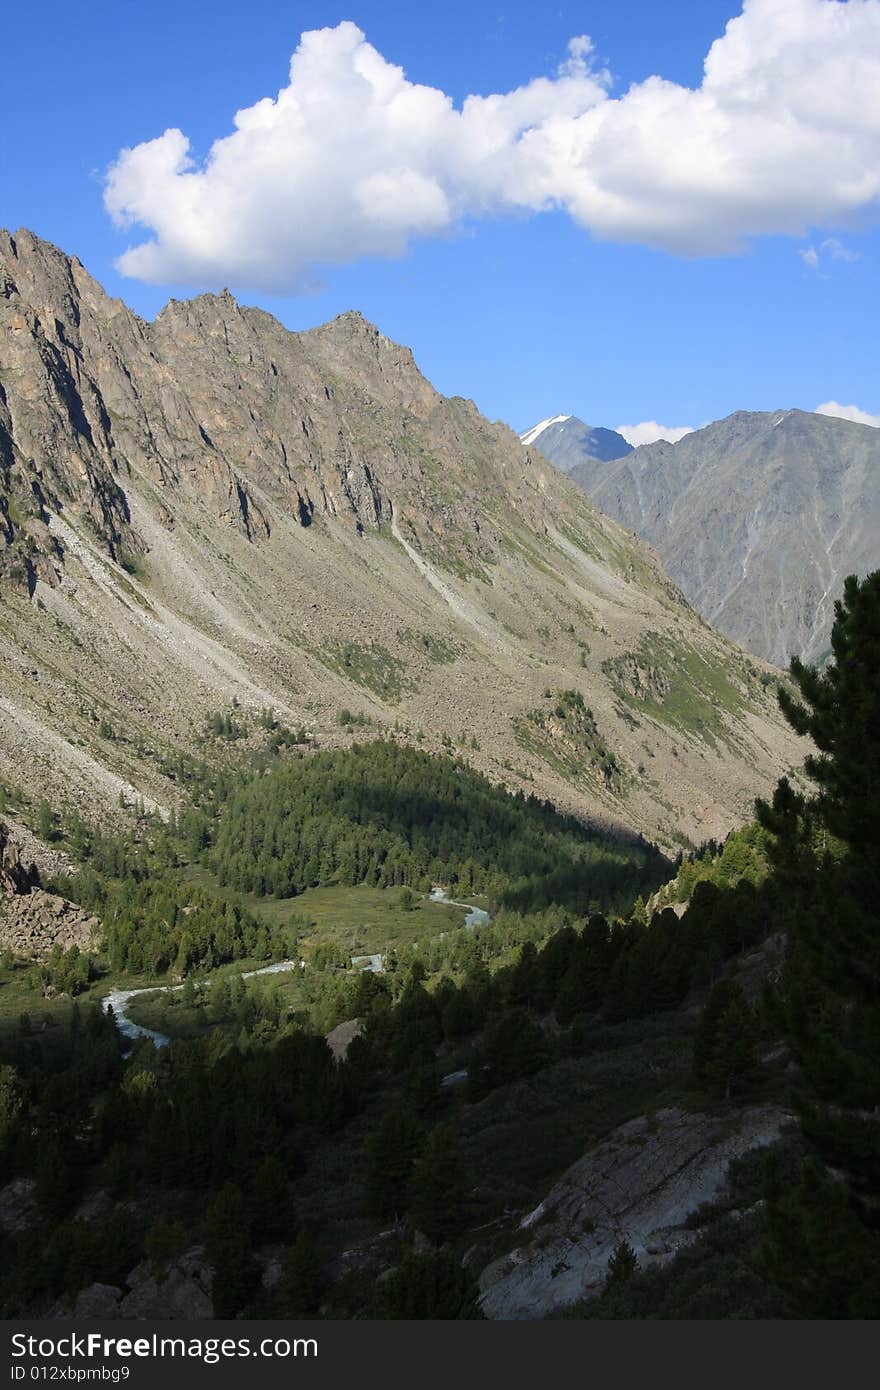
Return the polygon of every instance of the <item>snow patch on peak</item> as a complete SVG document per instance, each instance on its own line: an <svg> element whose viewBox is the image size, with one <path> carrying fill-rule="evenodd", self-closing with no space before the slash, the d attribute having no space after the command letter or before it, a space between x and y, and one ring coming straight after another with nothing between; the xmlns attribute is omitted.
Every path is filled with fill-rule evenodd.
<svg viewBox="0 0 880 1390"><path fill-rule="evenodd" d="M523 445L528 446L534 443L537 439L546 429L555 424L564 422L572 418L571 415L564 414L560 414L544 420L539 423L526 432L520 435L520 440Z"/></svg>

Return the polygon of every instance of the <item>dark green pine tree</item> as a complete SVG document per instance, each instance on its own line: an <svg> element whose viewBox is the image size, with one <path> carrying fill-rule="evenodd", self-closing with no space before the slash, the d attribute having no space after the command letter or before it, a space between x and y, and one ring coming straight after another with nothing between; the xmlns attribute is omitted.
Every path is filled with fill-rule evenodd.
<svg viewBox="0 0 880 1390"><path fill-rule="evenodd" d="M715 1092L726 1099L749 1091L757 1082L760 1076L758 1018L739 989L720 1018L709 1073Z"/></svg>
<svg viewBox="0 0 880 1390"><path fill-rule="evenodd" d="M818 752L805 758L804 770L820 789L812 807L821 824L848 846L852 854L877 871L880 860L880 638L880 570L860 582L855 575L845 581L843 599L835 604L835 622L831 637L832 659L822 671L793 659L790 672L800 692L800 700L780 687L779 704L793 728L800 734L811 738Z"/></svg>
<svg viewBox="0 0 880 1390"><path fill-rule="evenodd" d="M250 1214L254 1238L257 1243L273 1239L289 1239L295 1228L295 1219L286 1170L277 1155L271 1154L265 1158L257 1169L249 1193Z"/></svg>
<svg viewBox="0 0 880 1390"><path fill-rule="evenodd" d="M215 1318L226 1319L238 1316L256 1286L257 1272L251 1249L251 1232L246 1203L241 1190L236 1184L228 1183L220 1191L208 1212L207 1225L207 1255L214 1268L212 1291Z"/></svg>
<svg viewBox="0 0 880 1390"><path fill-rule="evenodd" d="M433 1242L440 1244L458 1234L464 1225L467 1184L456 1132L450 1125L440 1125L432 1131L424 1148L414 1167L410 1187L410 1213L413 1223Z"/></svg>
<svg viewBox="0 0 880 1390"><path fill-rule="evenodd" d="M708 996L694 1040L693 1065L695 1078L726 1098L748 1089L756 1080L760 1071L758 1048L758 1019L744 997L741 987L734 981L725 979L718 982Z"/></svg>
<svg viewBox="0 0 880 1390"><path fill-rule="evenodd" d="M377 1288L372 1316L382 1319L397 1320L471 1320L484 1318L479 1303L479 1287L475 1277L450 1250L443 1250L421 1257L410 1255Z"/></svg>
<svg viewBox="0 0 880 1390"><path fill-rule="evenodd" d="M836 608L831 661L823 671L795 661L790 669L801 698L780 691L780 705L796 731L813 739L817 751L805 760L805 770L819 790L811 800L781 780L771 804L757 803L758 819L773 838L771 853L783 897L784 926L789 935L789 956L779 1004L787 1035L800 1069L797 1099L810 1158L799 1185L769 1191L766 1263L786 1292L795 1316L880 1316L880 980L880 570L863 581L849 577ZM823 1271L834 1270L832 1297Z"/></svg>
<svg viewBox="0 0 880 1390"><path fill-rule="evenodd" d="M876 1243L866 1236L864 1224L848 1193L847 1185L814 1158L808 1156L795 1183L782 1170L773 1157L768 1162L765 1184L766 1200L766 1222L760 1257L764 1271L784 1292L793 1316L830 1319L877 1318L880 1301Z"/></svg>
<svg viewBox="0 0 880 1390"><path fill-rule="evenodd" d="M608 1263L605 1287L606 1291L617 1288L631 1279L638 1271L639 1265L635 1250L627 1240L623 1239L618 1243Z"/></svg>
<svg viewBox="0 0 880 1390"><path fill-rule="evenodd" d="M290 1318L304 1318L313 1317L318 1313L325 1282L321 1262L314 1238L310 1232L302 1231L288 1251L279 1292L281 1315Z"/></svg>
<svg viewBox="0 0 880 1390"><path fill-rule="evenodd" d="M409 1204L409 1186L416 1157L423 1141L422 1133L417 1122L407 1111L395 1109L386 1115L368 1142L367 1149L366 1176L367 1202L370 1213L381 1220L389 1220L404 1214Z"/></svg>

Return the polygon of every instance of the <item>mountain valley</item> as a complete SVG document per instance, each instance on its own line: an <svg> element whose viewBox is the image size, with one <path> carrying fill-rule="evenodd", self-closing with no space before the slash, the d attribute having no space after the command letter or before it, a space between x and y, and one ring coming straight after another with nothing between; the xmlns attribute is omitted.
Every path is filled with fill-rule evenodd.
<svg viewBox="0 0 880 1390"><path fill-rule="evenodd" d="M431 747L461 745L472 763L508 786L548 797L565 809L637 830L668 848L724 834L799 753L776 708L774 672L717 636L692 612L646 545L603 516L576 487L502 426L488 424L469 401L439 397L419 372L411 356L353 312L309 333L291 334L263 311L241 308L228 294L172 303L149 325L106 296L78 262L23 231L0 237L2 356L0 363L0 643L0 780L96 816L139 801L168 813L177 794L168 770L181 752L217 752L209 721L237 706L251 732L263 709L325 748L349 741L361 721ZM560 696L569 690L585 700L584 713Z"/></svg>
<svg viewBox="0 0 880 1390"><path fill-rule="evenodd" d="M694 609L651 548L588 497L614 478L640 496L644 448L606 458L621 445L583 427L599 454L566 476L539 450L549 429L524 442L463 399L438 395L403 349L354 311L300 334L223 293L170 304L149 324L106 295L77 260L25 231L0 239L0 1313L10 1317L160 1319L741 1318L856 1317L877 1307L876 1234L863 1204L875 1142L876 967L866 948L874 904L877 813L876 640L880 577L847 588L835 636L841 680L780 670L721 636ZM807 785L832 769L834 795L807 801ZM832 759L809 761L810 734ZM659 475L668 453L649 445Z"/></svg>

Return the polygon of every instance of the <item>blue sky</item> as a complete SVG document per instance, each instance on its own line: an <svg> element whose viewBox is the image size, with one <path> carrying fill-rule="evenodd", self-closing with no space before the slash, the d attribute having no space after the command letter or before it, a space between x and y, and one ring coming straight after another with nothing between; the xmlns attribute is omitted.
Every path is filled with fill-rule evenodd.
<svg viewBox="0 0 880 1390"><path fill-rule="evenodd" d="M738 409L812 408L832 400L880 414L876 367L878 282L877 121L870 99L880 58L880 0L751 0L751 12L718 54L711 111L696 98L707 52L741 8L718 0L605 0L563 5L447 3L438 11L410 3L304 4L96 0L83 8L52 1L15 8L4 17L4 81L0 94L0 226L26 226L78 256L108 290L151 318L168 298L228 285L242 302L260 303L296 330L354 307L413 350L422 369L443 392L471 396L485 413L521 429L559 411L609 426L653 420L695 426ZM291 56L305 32L332 28L352 20L385 63L401 66L408 82L445 92L453 104L550 80L534 97L549 135L536 155L521 140L523 121L510 114L502 153L474 164L470 156L490 118L481 111L466 128L416 91L409 94L428 113L424 148L413 153L411 133L380 118L381 148L360 146L341 115L319 179L306 171L282 198L277 188L291 160L289 127L268 132L263 184L252 144L221 187L205 185L206 224L178 237L181 169L156 177L152 143L171 127L184 132L197 171L214 141L231 134L233 114L286 87ZM350 95L348 66L368 50L349 36L314 48L315 82L327 94L330 126ZM117 179L116 206L132 225L115 227L104 201L106 173L125 147L143 147L143 160L126 163ZM790 149L773 150L761 122L783 108L798 126ZM113 263L127 249L158 238L157 254L130 263L162 283L122 275ZM560 119L593 143L577 163L553 134ZM686 103L658 147L651 132L680 90ZM354 212L344 199L366 163L370 181ZM417 184L386 184L407 163L418 165ZM222 221L227 207L244 208L247 233ZM272 229L295 221L301 232L294 246ZM322 264L315 251L336 237L335 264ZM656 75L639 100L615 101ZM318 119L310 134L320 162L323 125ZM636 138L647 170L650 193L629 140ZM736 128L744 91L751 106L741 130ZM568 45L589 34L593 49Z"/></svg>

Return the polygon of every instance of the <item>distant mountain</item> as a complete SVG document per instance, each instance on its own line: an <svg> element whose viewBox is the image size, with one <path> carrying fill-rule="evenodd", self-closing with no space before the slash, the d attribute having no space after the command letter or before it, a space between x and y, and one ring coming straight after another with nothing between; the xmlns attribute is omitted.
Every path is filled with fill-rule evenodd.
<svg viewBox="0 0 880 1390"><path fill-rule="evenodd" d="M632 452L632 447L623 436L615 431L600 427L593 427L570 415L557 415L541 422L520 436L522 444L537 449L561 470L568 472L576 465L588 460L613 461Z"/></svg>
<svg viewBox="0 0 880 1390"><path fill-rule="evenodd" d="M106 295L76 259L25 232L0 235L0 782L94 817L136 799L168 809L179 801L179 755L219 756L244 723L252 744L266 739L267 711L324 748L349 743L364 727L438 750L450 746L496 780L612 825L635 827L667 846L725 833L801 754L776 705L769 675L701 621L667 578L650 547L598 511L583 491L505 427L488 423L469 400L443 398L420 373L411 355L354 312L305 333L291 333L264 311L240 306L228 292L172 302L149 324Z"/></svg>
<svg viewBox="0 0 880 1390"><path fill-rule="evenodd" d="M827 656L835 601L848 573L864 574L880 566L880 429L795 409L761 413L739 412L688 435L675 444L662 441L639 447L611 464L587 458L569 471L602 510L647 539L658 551L670 575L701 614L717 628L763 658L784 666L793 654L819 662Z"/></svg>

